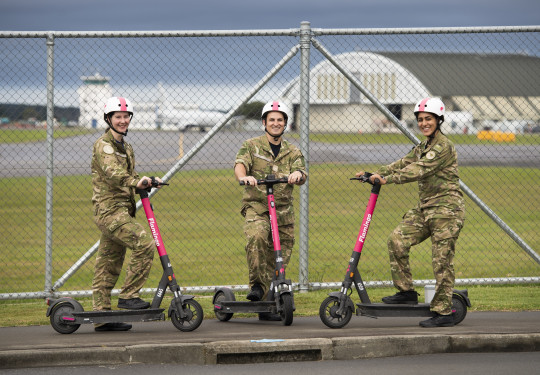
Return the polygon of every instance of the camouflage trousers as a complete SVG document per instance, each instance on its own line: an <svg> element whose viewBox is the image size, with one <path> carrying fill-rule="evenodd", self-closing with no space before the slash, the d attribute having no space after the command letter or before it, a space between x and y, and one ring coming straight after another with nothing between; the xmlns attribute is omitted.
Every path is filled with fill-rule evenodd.
<svg viewBox="0 0 540 375"><path fill-rule="evenodd" d="M120 291L119 298L130 299L139 297L139 291L145 283L150 273L155 249L155 243L150 233L140 224L131 219L111 232L105 227L98 224L102 232L95 265L94 277L92 286L93 296L93 310L111 310L111 293L120 275L126 253L127 248L131 248L131 254L127 265L124 283Z"/></svg>
<svg viewBox="0 0 540 375"><path fill-rule="evenodd" d="M257 214L253 208L247 208L245 215L244 231L246 238L246 244L245 248L249 272L249 285L260 284L264 291L265 297L267 293L275 272L275 257L269 217L267 213L263 215ZM284 268L286 268L290 259L294 243L294 224L283 224L279 226L279 234Z"/></svg>
<svg viewBox="0 0 540 375"><path fill-rule="evenodd" d="M464 211L457 211L456 217L450 218L435 218L427 219L419 209L415 208L406 213L402 220L389 237L387 241L393 282L396 288L400 291L414 290L413 280L409 262L409 253L411 247L422 242L431 236L432 244L432 264L434 277L436 281L435 293L430 306L431 311L444 315L450 314L452 310L452 297L455 279L454 266L453 262L457 240L464 223Z"/></svg>

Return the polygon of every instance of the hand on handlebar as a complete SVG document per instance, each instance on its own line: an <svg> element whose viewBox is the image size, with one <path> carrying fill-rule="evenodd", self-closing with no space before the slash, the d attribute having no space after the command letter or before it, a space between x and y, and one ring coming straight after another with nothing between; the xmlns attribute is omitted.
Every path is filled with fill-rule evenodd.
<svg viewBox="0 0 540 375"><path fill-rule="evenodd" d="M378 174L371 174L373 175L369 176L369 179L372 184L377 184L384 185L387 183L386 179Z"/></svg>
<svg viewBox="0 0 540 375"><path fill-rule="evenodd" d="M366 174L366 172L362 171L361 171L355 174L355 176L356 178L360 178Z"/></svg>
<svg viewBox="0 0 540 375"><path fill-rule="evenodd" d="M291 184L295 184L299 185L303 183L304 177L303 173L299 171L295 171L288 176L288 183Z"/></svg>
<svg viewBox="0 0 540 375"><path fill-rule="evenodd" d="M240 185L256 186L257 184L257 179L252 176L244 176L246 177L242 177L239 179Z"/></svg>
<svg viewBox="0 0 540 375"><path fill-rule="evenodd" d="M139 181L136 186L139 189L143 189L150 190L152 187L159 188L164 185L168 185L169 184L163 182L161 178L157 177L151 177L143 176Z"/></svg>

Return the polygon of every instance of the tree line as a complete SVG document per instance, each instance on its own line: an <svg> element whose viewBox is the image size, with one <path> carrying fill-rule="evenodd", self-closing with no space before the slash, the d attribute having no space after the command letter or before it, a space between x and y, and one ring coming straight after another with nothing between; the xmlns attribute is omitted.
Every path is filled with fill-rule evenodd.
<svg viewBox="0 0 540 375"><path fill-rule="evenodd" d="M7 118L9 122L16 122L27 121L31 119L34 119L38 121L45 121L47 118L47 109L45 105L10 104L0 104L0 118ZM78 121L80 112L78 107L54 107L54 117L61 122Z"/></svg>

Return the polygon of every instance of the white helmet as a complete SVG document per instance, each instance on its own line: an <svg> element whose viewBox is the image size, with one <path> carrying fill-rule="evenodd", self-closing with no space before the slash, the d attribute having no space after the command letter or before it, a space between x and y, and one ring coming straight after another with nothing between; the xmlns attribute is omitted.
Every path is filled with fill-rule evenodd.
<svg viewBox="0 0 540 375"><path fill-rule="evenodd" d="M121 132L115 129L111 123L108 117L113 113L118 111L130 113L130 120L133 116L133 107L131 103L128 99L121 97L110 97L107 101L104 107L104 121L108 124L110 129L115 132L124 136L128 136L127 135L128 130Z"/></svg>
<svg viewBox="0 0 540 375"><path fill-rule="evenodd" d="M286 123L291 116L291 112L287 104L284 103L280 101L271 101L267 103L266 103L263 108L262 110L261 119L264 119L267 113L270 112L275 111L280 112L284 115Z"/></svg>
<svg viewBox="0 0 540 375"><path fill-rule="evenodd" d="M128 99L121 97L110 97L107 101L104 107L104 115L107 116L113 112L120 111L127 112L133 115L133 107L131 103Z"/></svg>
<svg viewBox="0 0 540 375"><path fill-rule="evenodd" d="M427 112L432 113L444 119L445 107L444 103L438 98L429 98L429 97L421 100L415 105L414 112L415 115L420 112Z"/></svg>

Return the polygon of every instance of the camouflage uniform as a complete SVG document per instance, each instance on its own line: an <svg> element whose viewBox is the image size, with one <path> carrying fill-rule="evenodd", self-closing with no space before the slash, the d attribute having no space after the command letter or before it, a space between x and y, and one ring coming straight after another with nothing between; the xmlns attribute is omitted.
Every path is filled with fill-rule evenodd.
<svg viewBox="0 0 540 375"><path fill-rule="evenodd" d="M411 247L431 237L432 245L432 263L436 284L435 294L430 306L431 310L443 315L451 314L451 301L455 278L453 260L455 252L455 245L464 223L464 200L459 185L457 154L453 143L439 131L428 145L427 139L414 148L403 158L387 166L381 167L376 173L384 176L388 183L400 184L417 181L419 186L419 202L417 206L406 213L401 222L388 238L388 245L393 282L400 291L413 290L413 282L409 262L409 252Z"/></svg>
<svg viewBox="0 0 540 375"><path fill-rule="evenodd" d="M126 272L126 276L119 297L126 299L139 298L138 292L143 286L149 275L155 250L155 244L151 235L143 226L134 220L136 207L135 198L135 188L140 178L134 169L135 163L133 148L126 142L122 143L116 142L111 131L108 131L94 143L91 168L92 172L94 220L102 233L96 259L93 283L93 310L111 310L111 292L115 285L120 274L127 248L132 250Z"/></svg>
<svg viewBox="0 0 540 375"><path fill-rule="evenodd" d="M246 238L246 253L249 270L249 281L250 287L260 283L266 295L275 270L275 259L271 233L265 184L256 186L246 186L243 195L241 214L245 217L244 231ZM284 177L296 171L300 171L306 175L304 158L300 150L289 142L282 140L279 154L275 158L265 134L244 142L237 154L235 164L243 164L248 175L252 176L257 179L264 179L268 174L273 174L278 178ZM275 184L274 189L274 195L276 203L276 211L284 268L288 264L294 244L294 224L293 197L293 184Z"/></svg>

